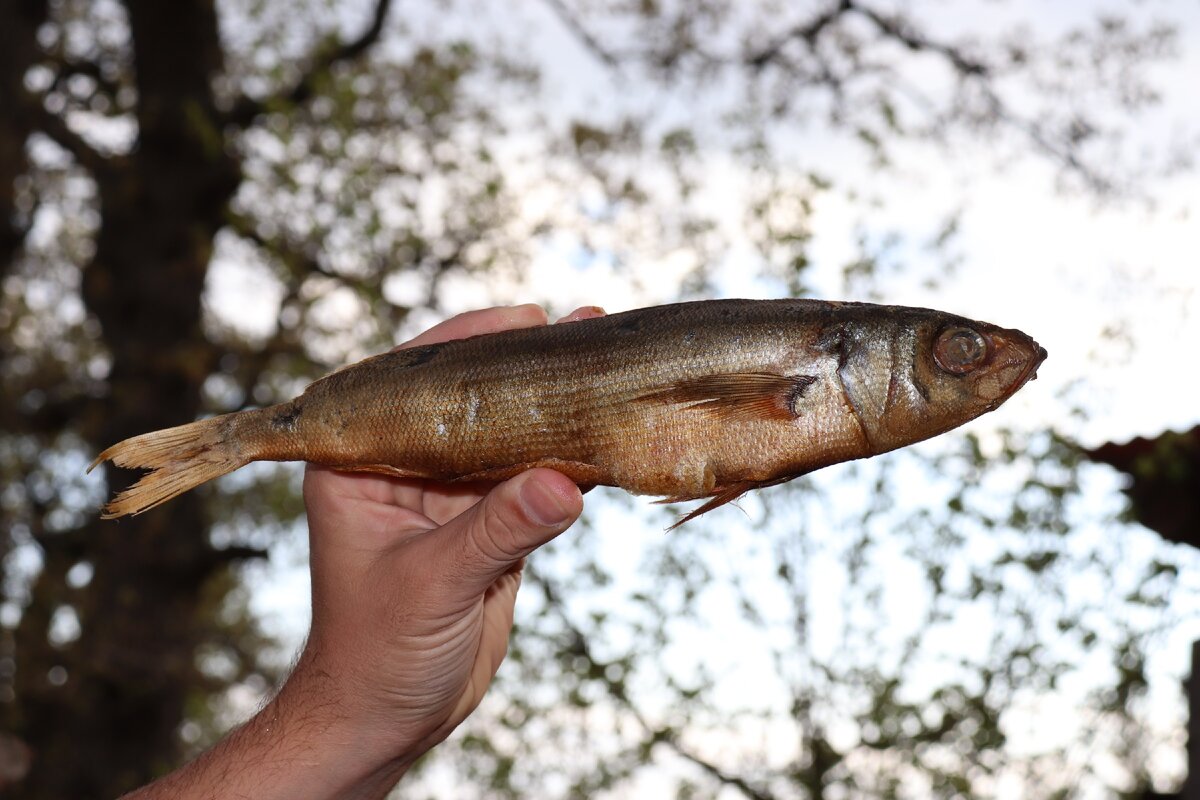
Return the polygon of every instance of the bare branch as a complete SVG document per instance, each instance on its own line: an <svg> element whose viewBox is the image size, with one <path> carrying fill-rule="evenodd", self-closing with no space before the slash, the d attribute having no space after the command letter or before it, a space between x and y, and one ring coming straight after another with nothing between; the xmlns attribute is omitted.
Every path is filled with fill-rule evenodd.
<svg viewBox="0 0 1200 800"><path fill-rule="evenodd" d="M76 60L68 58L60 54L52 62L56 69L55 75L48 92L61 89L68 80L75 76L86 77L94 83L99 92L115 102L123 86L120 80L114 80L108 76L100 65L90 60Z"/></svg>
<svg viewBox="0 0 1200 800"><path fill-rule="evenodd" d="M845 6L868 19L883 33L915 52L931 52L939 54L946 58L961 75L985 77L989 74L988 68L983 63L971 58L958 48L926 38L903 23L900 18L887 16L857 0L842 0Z"/></svg>
<svg viewBox="0 0 1200 800"><path fill-rule="evenodd" d="M223 565L241 561L268 559L270 554L268 550L245 545L232 545L227 547L212 550L209 558L211 566L215 568Z"/></svg>
<svg viewBox="0 0 1200 800"><path fill-rule="evenodd" d="M798 39L804 40L811 49L822 32L854 7L851 0L840 0L837 4L811 20L796 26L761 50L745 59L748 64L756 69L761 69L777 58L788 42Z"/></svg>
<svg viewBox="0 0 1200 800"><path fill-rule="evenodd" d="M90 145L86 140L68 126L62 117L46 109L41 99L33 95L27 95L24 107L30 118L31 128L40 131L61 147L71 154L77 163L97 176L112 170L114 166L113 159L103 154Z"/></svg>
<svg viewBox="0 0 1200 800"><path fill-rule="evenodd" d="M1024 133L1036 147L1052 158L1057 159L1064 167L1080 176L1095 192L1104 193L1113 189L1113 182L1106 178L1083 162L1072 148L1070 142L1056 142L1051 134L1036 121L1022 117L1012 112L991 88L986 87L985 96L993 113L998 120Z"/></svg>
<svg viewBox="0 0 1200 800"><path fill-rule="evenodd" d="M634 718L645 733L650 744L663 743L681 757L697 766L724 785L735 788L753 800L777 800L775 796L753 786L743 777L726 772L716 765L691 752L680 743L673 731L652 726L626 692L624 684L608 676L610 663L600 659L592 652L585 634L566 613L564 604L554 586L535 572L530 566L526 564L525 571L526 580L539 587L548 606L552 608L571 636L570 654L583 658L588 663L588 675L595 675L609 695L615 700Z"/></svg>
<svg viewBox="0 0 1200 800"><path fill-rule="evenodd" d="M927 38L906 25L900 18L885 15L857 0L841 0L845 6L869 20L885 35L915 52L930 52L943 56L963 78L974 81L982 92L990 111L996 120L1019 131L1029 138L1035 147L1083 179L1094 190L1102 193L1112 189L1111 182L1084 163L1073 149L1069 141L1059 141L1038 122L1021 116L1010 109L987 80L993 72L987 65L954 46Z"/></svg>
<svg viewBox="0 0 1200 800"><path fill-rule="evenodd" d="M274 359L281 356L303 356L305 352L293 329L277 325L275 333L262 346L255 348L228 348L227 352L237 357L237 366L232 377L236 380L241 397L238 407L231 410L243 410L256 404L254 392ZM288 303L295 296L294 292L285 296L283 303Z"/></svg>
<svg viewBox="0 0 1200 800"><path fill-rule="evenodd" d="M619 65L619 59L617 55L606 48L587 30L579 19L568 9L563 0L545 0L546 3L570 32L585 45L588 50L607 66L616 69Z"/></svg>
<svg viewBox="0 0 1200 800"><path fill-rule="evenodd" d="M844 82L851 76L836 75L815 46L822 35L847 14L857 14L872 24L883 39L893 41L914 52L930 53L944 58L962 80L969 83L979 91L993 120L1018 132L1029 140L1034 148L1058 163L1067 171L1079 177L1092 189L1102 193L1113 189L1113 182L1085 163L1069 134L1058 135L1043 122L1020 115L1006 104L992 84L995 71L989 64L961 47L925 35L902 16L878 10L867 0L831 0L830 6L814 17L796 25L760 49L731 60L696 51L708 65L741 63L757 71L781 61L790 42L803 41L816 61L817 69L803 77L829 89L840 103ZM564 25L586 48L608 67L618 68L628 61L657 59L653 52L620 52L607 47L591 33L564 0L544 0ZM658 66L667 66L679 58L677 53L672 56L657 56Z"/></svg>
<svg viewBox="0 0 1200 800"><path fill-rule="evenodd" d="M671 747L676 754L697 766L723 784L734 787L753 800L776 800L774 795L766 793L754 788L742 777L725 772L715 765L691 753L685 749L671 736L660 740Z"/></svg>
<svg viewBox="0 0 1200 800"><path fill-rule="evenodd" d="M340 276L333 274L315 259L299 250L265 238L256 229L249 219L240 214L230 213L227 218L231 230L286 266L288 272L281 308L298 298L304 279L312 273L340 280ZM237 380L243 408L252 404L254 390L274 359L279 356L302 356L305 351L296 334L296 330L277 325L275 333L258 348L230 348L228 352L238 358Z"/></svg>
<svg viewBox="0 0 1200 800"><path fill-rule="evenodd" d="M0 198L0 208L8 219L8 223L0 226L0 277L4 276L12 267L15 263L17 255L22 249L32 226L33 213L28 214L26 221L19 221L15 212L11 210L13 206L10 197Z"/></svg>
<svg viewBox="0 0 1200 800"><path fill-rule="evenodd" d="M340 281L346 281L346 278L330 270L312 255L280 239L269 240L260 233L250 219L241 214L231 213L226 216L230 229L235 233L278 259L287 266L292 275L301 280L311 274L316 274Z"/></svg>
<svg viewBox="0 0 1200 800"><path fill-rule="evenodd" d="M318 85L336 64L357 58L373 45L380 37L392 0L377 0L370 24L359 37L349 42L336 41L331 45L321 46L313 56L309 68L292 87L268 98L256 99L243 95L225 116L225 122L244 128L268 108L274 105L287 105L292 106L304 103L314 95Z"/></svg>

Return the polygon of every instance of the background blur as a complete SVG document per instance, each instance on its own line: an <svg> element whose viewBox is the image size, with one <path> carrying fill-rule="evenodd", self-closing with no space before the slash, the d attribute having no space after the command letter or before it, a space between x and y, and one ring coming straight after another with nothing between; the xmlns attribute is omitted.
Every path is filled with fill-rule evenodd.
<svg viewBox="0 0 1200 800"><path fill-rule="evenodd" d="M533 300L560 314L586 303L616 311L675 299L801 295L931 306L1029 331L1051 352L1037 380L997 412L933 442L763 491L664 536L678 511L604 489L590 494L584 522L530 560L510 656L482 709L397 790L397 797L718 797L722 798L1141 797L1178 790L1186 777L1184 679L1200 624L1200 569L1198 517L1200 433L1158 438L1200 423L1195 363L1200 336L1200 229L1193 157L1200 142L1200 4L1176 2L588 0L340 2L317 0L0 0L0 791L19 798L111 797L168 770L250 714L285 671L307 627L307 572L298 465L257 465L137 518L100 524L96 509L129 473L83 470L102 447L136 433L294 396L308 381L464 309ZM1129 499L1125 474L1090 461L1083 448L1148 437L1099 455L1138 476Z"/></svg>

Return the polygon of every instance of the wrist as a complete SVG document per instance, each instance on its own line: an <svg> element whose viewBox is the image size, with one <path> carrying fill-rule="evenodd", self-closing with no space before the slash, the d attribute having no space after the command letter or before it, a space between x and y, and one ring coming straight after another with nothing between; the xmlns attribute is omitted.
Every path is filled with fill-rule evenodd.
<svg viewBox="0 0 1200 800"><path fill-rule="evenodd" d="M289 767L288 785L295 788L296 794L280 793L279 797L383 798L426 750L404 743L396 743L390 732L370 718L361 701L347 697L345 685L302 659L275 698L247 724L248 733L256 734L276 743L273 749Z"/></svg>
<svg viewBox="0 0 1200 800"><path fill-rule="evenodd" d="M187 800L217 797L251 797L269 800L302 797L318 800L384 798L423 751L384 753L346 709L332 682L322 675L296 670L278 694L252 718L193 761L160 780L128 796L125 800Z"/></svg>

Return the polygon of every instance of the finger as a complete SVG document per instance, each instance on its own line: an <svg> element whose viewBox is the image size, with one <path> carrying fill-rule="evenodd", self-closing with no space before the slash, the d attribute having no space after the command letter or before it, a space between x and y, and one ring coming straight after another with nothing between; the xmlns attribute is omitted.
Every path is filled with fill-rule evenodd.
<svg viewBox="0 0 1200 800"><path fill-rule="evenodd" d="M605 310L598 306L585 306L576 309L567 315L557 320L557 323L564 323L573 322L585 319L601 317L606 315Z"/></svg>
<svg viewBox="0 0 1200 800"><path fill-rule="evenodd" d="M425 486L421 501L421 510L430 519L441 525L446 523L458 516L477 503L495 486L497 482L442 483L430 482Z"/></svg>
<svg viewBox="0 0 1200 800"><path fill-rule="evenodd" d="M346 473L311 464L306 466L303 489L313 547L335 541L352 544L352 550L365 552L392 545L400 538L406 538L434 526L419 510L398 505L393 501L396 479L359 473Z"/></svg>
<svg viewBox="0 0 1200 800"><path fill-rule="evenodd" d="M366 501L376 503L391 503L397 479L375 473L341 470L313 463L307 463L305 467L303 489L306 499L311 497L316 501L323 501L326 497L333 498L335 502L354 501Z"/></svg>
<svg viewBox="0 0 1200 800"><path fill-rule="evenodd" d="M462 693L449 719L455 726L465 719L477 708L507 653L510 634L513 626L516 596L521 580L519 571L511 571L501 576L488 590L483 612L483 630L480 637L481 646L474 663L468 691Z"/></svg>
<svg viewBox="0 0 1200 800"><path fill-rule="evenodd" d="M516 306L498 307L462 313L436 325L394 349L400 349L443 342L481 334L526 327L545 325L548 320L545 310L536 304L525 304Z"/></svg>
<svg viewBox="0 0 1200 800"><path fill-rule="evenodd" d="M582 497L574 482L553 470L539 468L528 471L498 485L480 502L446 525L438 534L426 537L421 544L433 550L422 555L431 562L430 573L443 575L447 583L443 590L463 601L475 599L502 576L514 568L524 557L568 528L582 512Z"/></svg>

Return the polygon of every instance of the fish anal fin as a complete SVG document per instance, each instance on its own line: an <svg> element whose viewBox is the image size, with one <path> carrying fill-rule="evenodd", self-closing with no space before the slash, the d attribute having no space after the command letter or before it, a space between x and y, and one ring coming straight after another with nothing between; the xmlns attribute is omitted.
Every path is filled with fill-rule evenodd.
<svg viewBox="0 0 1200 800"><path fill-rule="evenodd" d="M409 470L387 464L334 464L328 465L330 469L345 472L366 472L400 478L414 479L431 477L428 473L419 471Z"/></svg>
<svg viewBox="0 0 1200 800"><path fill-rule="evenodd" d="M558 471L581 486L589 489L597 485L611 484L611 479L606 470L588 463L556 458L545 458L532 461L492 468L464 475L454 478L454 482L496 482L505 480L532 468L548 468Z"/></svg>
<svg viewBox="0 0 1200 800"><path fill-rule="evenodd" d="M427 479L454 483L477 482L500 482L533 468L542 467L553 469L562 473L582 487L589 489L597 485L612 483L607 472L599 467L581 462L552 458L494 467L467 474L448 476L429 471L415 470L384 464L328 464L331 469L347 472L364 472L408 479Z"/></svg>
<svg viewBox="0 0 1200 800"><path fill-rule="evenodd" d="M677 528L687 522L712 510L736 500L746 492L764 485L770 485L770 482L763 482L743 481L718 488L705 503L690 512L675 522L667 528L668 532ZM674 502L675 498L669 498L661 502Z"/></svg>
<svg viewBox="0 0 1200 800"><path fill-rule="evenodd" d="M768 419L790 421L799 416L799 403L805 392L818 378L811 375L785 375L774 373L761 372L757 373L731 373L703 376L686 380L644 395L641 399L666 403L688 404L688 408L711 412L728 421L740 421Z"/></svg>
<svg viewBox="0 0 1200 800"><path fill-rule="evenodd" d="M673 495L650 501L654 504L661 505L682 503L704 498L709 497L707 494L698 496L689 494L687 495Z"/></svg>
<svg viewBox="0 0 1200 800"><path fill-rule="evenodd" d="M698 496L674 496L661 499L654 502L665 504L708 498L706 502L690 512L667 528L670 531L697 517L724 505L735 501L748 491L764 488L787 482L804 473L799 473L766 480L752 480L740 481L717 487L711 493Z"/></svg>

